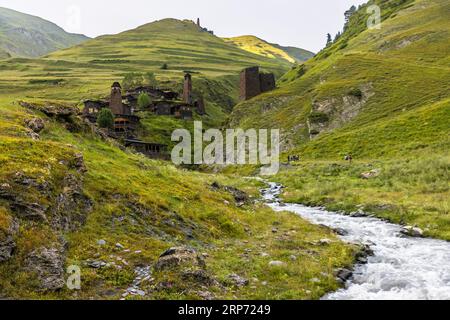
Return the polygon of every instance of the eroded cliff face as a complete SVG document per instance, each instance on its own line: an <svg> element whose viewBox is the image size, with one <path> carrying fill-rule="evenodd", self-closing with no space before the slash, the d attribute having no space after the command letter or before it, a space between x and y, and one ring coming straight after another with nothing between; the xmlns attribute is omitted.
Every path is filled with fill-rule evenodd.
<svg viewBox="0 0 450 320"><path fill-rule="evenodd" d="M308 126L311 139L316 138L320 133L332 131L343 126L351 121L359 115L370 98L375 94L371 82L360 86L356 89L351 90L348 94L341 97L334 97L313 102L311 113L308 119Z"/></svg>

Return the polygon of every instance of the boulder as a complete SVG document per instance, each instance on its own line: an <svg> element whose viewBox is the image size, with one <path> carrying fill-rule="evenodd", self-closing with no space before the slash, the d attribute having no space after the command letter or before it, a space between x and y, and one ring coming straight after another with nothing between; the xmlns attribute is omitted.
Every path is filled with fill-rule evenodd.
<svg viewBox="0 0 450 320"><path fill-rule="evenodd" d="M65 284L64 275L64 260L65 262L64 251L60 248L53 247L49 248L42 247L28 254L25 263L26 269L30 272L36 273L40 282L40 288L47 291L55 291L63 288Z"/></svg>
<svg viewBox="0 0 450 320"><path fill-rule="evenodd" d="M25 120L25 123L28 128L32 130L35 134L39 134L45 127L45 123L43 119L39 118L31 118L33 119L29 119Z"/></svg>
<svg viewBox="0 0 450 320"><path fill-rule="evenodd" d="M5 229L4 231L0 230L0 263L9 260L12 256L16 248L16 244L14 240L14 237L17 233L19 228L19 224L18 223L15 219L11 219L11 223L10 221L9 226L6 231Z"/></svg>
<svg viewBox="0 0 450 320"><path fill-rule="evenodd" d="M380 175L381 171L380 169L373 169L375 170L370 170L372 171L362 173L361 176L362 179L370 179L378 177Z"/></svg>
<svg viewBox="0 0 450 320"><path fill-rule="evenodd" d="M204 270L198 269L200 270L186 270L182 272L181 277L184 281L194 282L195 283L204 286L213 286L217 284L217 281L212 277Z"/></svg>
<svg viewBox="0 0 450 320"><path fill-rule="evenodd" d="M424 233L422 229L416 227L410 226L406 226L405 228L404 226L400 232L403 235L413 237L423 237L424 235Z"/></svg>
<svg viewBox="0 0 450 320"><path fill-rule="evenodd" d="M206 267L205 261L201 255L199 255L195 249L186 247L174 247L165 251L160 257L157 262L155 266L155 270L162 271L160 270L170 269L178 267L182 265L187 265L190 267L196 267L201 269L205 269Z"/></svg>
<svg viewBox="0 0 450 320"><path fill-rule="evenodd" d="M269 266L274 267L282 267L286 265L287 264L281 261L270 261L269 264Z"/></svg>
<svg viewBox="0 0 450 320"><path fill-rule="evenodd" d="M244 192L236 188L229 186L223 186L218 183L219 182L215 182L211 184L211 188L214 190L221 190L221 189L231 194L234 198L238 206L241 206L249 203L250 202L250 198L247 193Z"/></svg>
<svg viewBox="0 0 450 320"><path fill-rule="evenodd" d="M345 282L349 280L353 275L353 272L351 270L343 268L344 269L338 269L336 272L336 277L343 282Z"/></svg>
<svg viewBox="0 0 450 320"><path fill-rule="evenodd" d="M228 277L232 284L238 287L243 287L248 285L249 284L249 280L240 276L236 274L230 274Z"/></svg>

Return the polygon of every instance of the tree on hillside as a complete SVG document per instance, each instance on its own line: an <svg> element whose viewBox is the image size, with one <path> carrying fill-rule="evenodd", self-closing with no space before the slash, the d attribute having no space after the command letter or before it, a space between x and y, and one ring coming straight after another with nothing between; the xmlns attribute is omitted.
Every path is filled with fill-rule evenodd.
<svg viewBox="0 0 450 320"><path fill-rule="evenodd" d="M340 31L336 34L336 35L334 39L334 42L338 41L339 39L342 35Z"/></svg>
<svg viewBox="0 0 450 320"><path fill-rule="evenodd" d="M97 119L97 123L100 128L106 128L108 129L113 128L114 124L114 116L111 111L111 110L107 108L103 108L99 113Z"/></svg>
<svg viewBox="0 0 450 320"><path fill-rule="evenodd" d="M168 64L166 63L164 63L161 68L163 70L168 70Z"/></svg>
<svg viewBox="0 0 450 320"><path fill-rule="evenodd" d="M351 8L344 13L346 23L348 23L351 17L356 11L357 10L355 6L353 5Z"/></svg>
<svg viewBox="0 0 450 320"><path fill-rule="evenodd" d="M327 44L325 45L329 46L331 45L333 41L332 38L331 34L329 32L327 35Z"/></svg>
<svg viewBox="0 0 450 320"><path fill-rule="evenodd" d="M142 74L140 73L132 73L134 72L130 73L125 74L125 75L123 79L122 84L125 90L128 90L135 87L142 86L144 82L144 78Z"/></svg>
<svg viewBox="0 0 450 320"><path fill-rule="evenodd" d="M147 84L153 87L157 87L158 83L155 74L152 72L148 72L144 75Z"/></svg>
<svg viewBox="0 0 450 320"><path fill-rule="evenodd" d="M138 102L137 102L140 109L143 109L147 107L151 104L151 100L147 93L141 93L138 98Z"/></svg>

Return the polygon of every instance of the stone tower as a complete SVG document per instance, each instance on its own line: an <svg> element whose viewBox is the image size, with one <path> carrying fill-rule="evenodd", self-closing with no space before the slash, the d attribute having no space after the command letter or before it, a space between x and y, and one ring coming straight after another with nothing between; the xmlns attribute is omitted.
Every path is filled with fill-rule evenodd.
<svg viewBox="0 0 450 320"><path fill-rule="evenodd" d="M110 105L111 112L116 115L120 115L124 113L124 109L122 101L121 85L117 82L114 82L111 88Z"/></svg>
<svg viewBox="0 0 450 320"><path fill-rule="evenodd" d="M260 80L259 67L252 67L244 69L241 73L240 80L240 100L247 100L252 98L260 94L261 92Z"/></svg>
<svg viewBox="0 0 450 320"><path fill-rule="evenodd" d="M197 18L197 26L201 28L200 18Z"/></svg>
<svg viewBox="0 0 450 320"><path fill-rule="evenodd" d="M201 97L196 101L197 113L200 115L205 115L206 113L205 103L204 100L203 96L199 96Z"/></svg>
<svg viewBox="0 0 450 320"><path fill-rule="evenodd" d="M183 96L183 100L185 103L192 104L192 76L188 73L186 73L184 79Z"/></svg>

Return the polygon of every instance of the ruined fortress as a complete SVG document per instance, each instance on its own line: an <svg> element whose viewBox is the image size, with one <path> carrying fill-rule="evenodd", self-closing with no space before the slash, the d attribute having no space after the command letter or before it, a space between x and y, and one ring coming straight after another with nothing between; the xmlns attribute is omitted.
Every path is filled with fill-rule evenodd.
<svg viewBox="0 0 450 320"><path fill-rule="evenodd" d="M262 93L270 91L276 89L276 83L274 74L270 73L261 73L258 66L244 69L241 73L240 78L240 100L248 100L261 94Z"/></svg>

